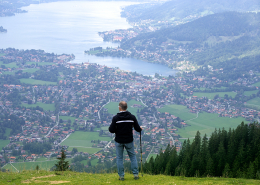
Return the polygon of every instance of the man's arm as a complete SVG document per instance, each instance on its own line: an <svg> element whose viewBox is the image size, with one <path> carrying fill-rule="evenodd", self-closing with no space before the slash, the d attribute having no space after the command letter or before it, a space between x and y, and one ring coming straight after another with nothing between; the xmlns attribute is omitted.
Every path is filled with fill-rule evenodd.
<svg viewBox="0 0 260 185"><path fill-rule="evenodd" d="M135 116L133 114L134 119L133 117L134 123L134 128L137 132L141 132L142 130L142 129L139 125L137 120Z"/></svg>
<svg viewBox="0 0 260 185"><path fill-rule="evenodd" d="M114 119L114 118L113 116L112 122L109 128L109 132L111 133L115 133L116 131L116 123Z"/></svg>

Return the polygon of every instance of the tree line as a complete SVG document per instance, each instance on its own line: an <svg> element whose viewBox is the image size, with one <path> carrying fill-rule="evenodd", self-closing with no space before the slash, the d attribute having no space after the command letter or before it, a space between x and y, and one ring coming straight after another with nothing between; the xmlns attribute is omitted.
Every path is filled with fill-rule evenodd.
<svg viewBox="0 0 260 185"><path fill-rule="evenodd" d="M144 172L151 174L165 174L175 176L200 177L213 176L218 177L220 176L234 178L243 178L260 179L260 127L258 123L248 124L244 124L243 122L235 129L230 129L227 131L224 129L215 130L208 139L207 135L201 138L199 130L197 133L192 143L188 140L184 141L182 149L178 153L175 147L168 146L165 151L160 153L154 160L153 156L149 161L144 164Z"/></svg>

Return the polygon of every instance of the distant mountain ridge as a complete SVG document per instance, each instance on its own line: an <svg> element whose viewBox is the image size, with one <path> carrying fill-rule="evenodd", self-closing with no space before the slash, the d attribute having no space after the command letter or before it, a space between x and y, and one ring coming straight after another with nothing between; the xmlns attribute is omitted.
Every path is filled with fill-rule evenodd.
<svg viewBox="0 0 260 185"><path fill-rule="evenodd" d="M185 24L158 30L158 31L142 34L134 38L121 42L121 49L127 49L140 48L144 51L149 51L150 48L157 51L163 50L171 52L170 57L175 57L169 49L169 47L175 48L175 50L180 47L186 50L186 59L187 59L200 65L207 64L213 65L211 63L227 61L231 59L240 59L247 56L252 57L260 54L260 13L249 13L225 12L206 16ZM141 47L136 44L141 43Z"/></svg>
<svg viewBox="0 0 260 185"><path fill-rule="evenodd" d="M152 6L136 5L130 6L125 8L125 11L131 11L135 13L128 17L129 21L136 21L152 19L153 20L163 20L178 19L182 19L188 16L195 15L206 15L210 14L223 12L228 11L240 11L238 12L255 11L260 10L260 2L257 0L251 0L249 1L243 0L189 0L172 0L166 2L162 4L156 4ZM122 16L127 16L123 11Z"/></svg>

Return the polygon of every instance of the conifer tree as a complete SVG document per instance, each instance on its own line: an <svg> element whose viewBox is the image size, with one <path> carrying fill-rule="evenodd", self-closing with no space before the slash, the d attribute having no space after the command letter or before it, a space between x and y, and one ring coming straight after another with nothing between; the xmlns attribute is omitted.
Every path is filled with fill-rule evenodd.
<svg viewBox="0 0 260 185"><path fill-rule="evenodd" d="M62 147L61 153L61 157L56 158L59 160L57 163L56 165L55 163L56 169L55 171L67 171L69 168L69 163L70 162L66 161L65 162L66 156L64 149Z"/></svg>

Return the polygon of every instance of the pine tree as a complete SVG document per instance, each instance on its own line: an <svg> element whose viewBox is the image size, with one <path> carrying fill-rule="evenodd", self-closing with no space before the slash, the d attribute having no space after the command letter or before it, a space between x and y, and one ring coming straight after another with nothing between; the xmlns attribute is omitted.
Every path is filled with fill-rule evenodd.
<svg viewBox="0 0 260 185"><path fill-rule="evenodd" d="M55 171L65 171L69 170L69 163L70 162L66 161L65 162L66 156L64 149L62 147L61 153L61 157L56 158L59 160L57 163L56 165L55 163L56 169Z"/></svg>

